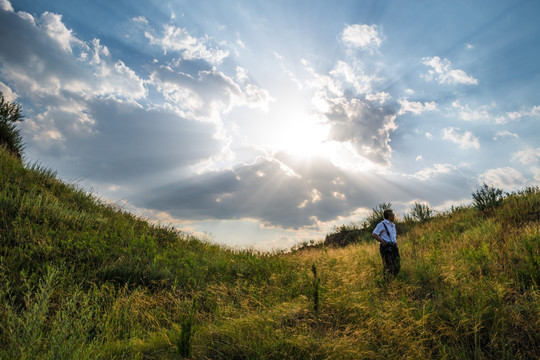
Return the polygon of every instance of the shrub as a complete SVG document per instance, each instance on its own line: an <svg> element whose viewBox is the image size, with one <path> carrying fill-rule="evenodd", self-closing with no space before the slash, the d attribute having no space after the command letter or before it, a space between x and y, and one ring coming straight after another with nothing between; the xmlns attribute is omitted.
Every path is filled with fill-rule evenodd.
<svg viewBox="0 0 540 360"><path fill-rule="evenodd" d="M335 228L333 233L326 235L324 242L324 246L330 246L343 247L360 241L363 237L363 235L367 233L367 229L360 229L353 225L342 225Z"/></svg>
<svg viewBox="0 0 540 360"><path fill-rule="evenodd" d="M19 131L16 126L16 123L22 121L23 117L21 113L21 108L18 103L6 101L1 91L0 93L0 145L5 146L8 150L19 158L22 158L23 147L22 138Z"/></svg>
<svg viewBox="0 0 540 360"><path fill-rule="evenodd" d="M377 207L372 209L372 213L364 220L364 228L370 229L374 229L377 224L384 219L384 211L390 209L391 209L392 205L391 203L381 203L377 205Z"/></svg>
<svg viewBox="0 0 540 360"><path fill-rule="evenodd" d="M497 207L502 203L503 197L503 190L490 186L484 183L481 188L472 194L473 198L473 205L479 210L483 212L491 211Z"/></svg>
<svg viewBox="0 0 540 360"><path fill-rule="evenodd" d="M433 212L429 207L428 205L416 202L412 205L411 212L411 217L415 220L420 222L424 222L432 218L433 216Z"/></svg>

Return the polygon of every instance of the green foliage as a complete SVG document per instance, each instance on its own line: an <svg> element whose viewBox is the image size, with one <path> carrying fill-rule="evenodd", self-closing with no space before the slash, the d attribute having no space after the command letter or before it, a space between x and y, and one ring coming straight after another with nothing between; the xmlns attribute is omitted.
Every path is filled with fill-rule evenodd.
<svg viewBox="0 0 540 360"><path fill-rule="evenodd" d="M16 124L17 122L21 122L23 119L20 103L6 101L1 91L0 94L0 145L5 147L18 158L22 158L23 148L22 138L19 129L17 129Z"/></svg>
<svg viewBox="0 0 540 360"><path fill-rule="evenodd" d="M317 274L317 268L315 264L312 265L313 281L313 298L312 296L313 302L313 307L315 314L319 314L319 308L320 300L319 291L320 279Z"/></svg>
<svg viewBox="0 0 540 360"><path fill-rule="evenodd" d="M351 224L352 225L343 225L334 229L334 232L329 234L325 237L324 245L326 246L343 247L352 244L356 243L366 238L366 234L368 233L368 229L361 229L356 226Z"/></svg>
<svg viewBox="0 0 540 360"><path fill-rule="evenodd" d="M412 207L411 210L411 217L415 220L420 222L424 222L430 220L433 216L434 214L427 204L426 204L415 202Z"/></svg>
<svg viewBox="0 0 540 360"><path fill-rule="evenodd" d="M484 183L481 188L472 194L473 198L473 204L479 211L483 212L487 212L491 211L497 207L502 203L503 199L503 190L490 186Z"/></svg>
<svg viewBox="0 0 540 360"><path fill-rule="evenodd" d="M291 253L264 254L251 251L235 251L193 238L173 229L153 225L118 208L104 204L86 192L58 181L54 172L35 166L26 167L4 149L0 149L0 359L275 359L536 359L540 357L540 191L531 187L506 196L498 205L481 217L476 208L464 206L436 216L425 222L411 222L406 233L400 231L401 272L388 282L383 279L381 260L376 243L358 241L346 247L311 247ZM359 239L370 234L369 229L352 225L336 228L338 234L360 231ZM380 217L386 206L381 206L371 215Z"/></svg>
<svg viewBox="0 0 540 360"><path fill-rule="evenodd" d="M372 213L364 220L364 226L362 227L373 230L378 223L384 219L384 211L387 210L391 209L392 205L390 202L388 203L381 203L377 205L378 206L372 209Z"/></svg>
<svg viewBox="0 0 540 360"><path fill-rule="evenodd" d="M325 246L344 247L356 243L370 241L372 240L371 233L377 224L384 219L384 211L390 209L391 209L391 203L382 203L377 205L377 207L372 209L372 213L362 222L361 226L353 223L347 225L343 224L334 228L332 233L326 235L324 243ZM405 230L402 225L400 231Z"/></svg>
<svg viewBox="0 0 540 360"><path fill-rule="evenodd" d="M181 332L180 339L178 343L178 349L177 347L178 354L184 358L189 358L191 354L192 350L191 348L192 344L192 340L194 321L195 315L197 308L196 302L194 298L192 305L191 311L190 312L183 321L181 325Z"/></svg>

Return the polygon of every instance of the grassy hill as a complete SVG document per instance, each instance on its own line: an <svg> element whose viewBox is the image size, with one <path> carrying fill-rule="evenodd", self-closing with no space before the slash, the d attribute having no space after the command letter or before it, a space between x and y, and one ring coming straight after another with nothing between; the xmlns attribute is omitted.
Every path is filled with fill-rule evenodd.
<svg viewBox="0 0 540 360"><path fill-rule="evenodd" d="M423 223L414 224L399 240L403 269L397 278L386 282L383 277L376 242L357 243L341 248L310 248L282 254L260 254L249 251L235 251L195 239L173 229L158 227L101 201L74 186L60 182L52 172L37 166L24 167L19 160L0 148L0 359L441 359L540 359L540 192L533 188L507 196L499 207L484 213L471 206L455 209Z"/></svg>

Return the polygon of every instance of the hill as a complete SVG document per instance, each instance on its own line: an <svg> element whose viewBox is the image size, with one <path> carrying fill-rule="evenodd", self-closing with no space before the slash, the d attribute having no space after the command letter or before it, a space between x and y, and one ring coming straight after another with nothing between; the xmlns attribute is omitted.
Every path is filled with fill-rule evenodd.
<svg viewBox="0 0 540 360"><path fill-rule="evenodd" d="M251 251L236 251L204 242L170 228L152 225L73 186L59 181L53 172L36 166L26 166L0 148L0 359L353 359L536 359L540 357L540 193L536 187L508 195L498 207L482 212L472 206L455 209L422 223L415 223L399 238L403 269L396 279L384 281L376 243L357 243L341 248L308 248L287 253L262 254Z"/></svg>

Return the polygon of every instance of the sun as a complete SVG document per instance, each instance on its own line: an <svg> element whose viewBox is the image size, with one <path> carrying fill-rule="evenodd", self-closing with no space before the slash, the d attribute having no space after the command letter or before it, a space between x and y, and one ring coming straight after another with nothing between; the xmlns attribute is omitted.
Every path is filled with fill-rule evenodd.
<svg viewBox="0 0 540 360"><path fill-rule="evenodd" d="M323 119L314 114L309 114L299 109L292 109L283 120L278 122L279 126L279 134L272 142L275 150L280 150L288 153L294 156L303 158L307 157L323 155L329 139L329 125L325 123Z"/></svg>
<svg viewBox="0 0 540 360"><path fill-rule="evenodd" d="M360 155L351 142L341 142L331 138L331 125L326 117L315 109L310 99L302 99L294 94L287 99L279 98L273 103L268 112L261 116L254 118L246 118L237 128L242 144L248 145L272 154L279 153L284 153L301 161L310 161L316 159L326 159L339 168L355 171L364 171L371 168L372 163Z"/></svg>
<svg viewBox="0 0 540 360"><path fill-rule="evenodd" d="M274 126L273 131L268 133L269 144L272 150L284 152L300 160L310 160L316 158L325 158L337 167L353 171L369 171L377 166L359 154L352 143L348 142L340 142L332 139L330 135L331 126L322 116L315 113L311 113L300 108L289 108L287 115L274 122Z"/></svg>

